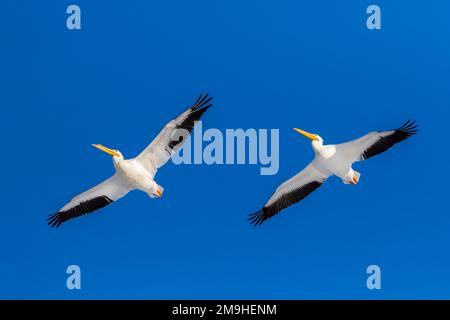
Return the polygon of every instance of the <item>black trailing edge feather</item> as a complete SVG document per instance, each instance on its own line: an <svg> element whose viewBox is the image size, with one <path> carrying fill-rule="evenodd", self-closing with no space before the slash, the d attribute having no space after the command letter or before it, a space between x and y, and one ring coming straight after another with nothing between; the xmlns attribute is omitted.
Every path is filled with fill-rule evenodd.
<svg viewBox="0 0 450 320"><path fill-rule="evenodd" d="M71 219L90 213L106 206L113 202L111 199L106 196L100 196L90 200L82 202L76 206L65 211L60 211L54 214L49 216L47 220L49 225L52 227L58 227L64 222Z"/></svg>
<svg viewBox="0 0 450 320"><path fill-rule="evenodd" d="M370 158L383 152L390 148L397 143L402 141L417 133L418 131L418 125L415 124L415 121L408 120L407 122L403 124L400 128L396 129L390 136L380 137L378 141L364 151L361 156L361 160L365 160Z"/></svg>
<svg viewBox="0 0 450 320"><path fill-rule="evenodd" d="M322 185L323 182L317 181L313 181L282 195L274 202L270 205L266 206L252 214L249 215L248 221L255 226L262 224L266 220L270 218L275 215L282 210L300 201L306 197Z"/></svg>
<svg viewBox="0 0 450 320"><path fill-rule="evenodd" d="M212 106L210 102L212 99L207 92L205 95L201 94L194 104L190 107L191 113L184 119L182 123L178 124L177 125L171 137L179 137L176 140L172 138L165 150L171 154L171 150L176 150L177 146L183 142L187 135L191 133L194 127L196 122L199 121L202 116L208 108ZM185 131L181 135L177 133L177 129L182 129Z"/></svg>

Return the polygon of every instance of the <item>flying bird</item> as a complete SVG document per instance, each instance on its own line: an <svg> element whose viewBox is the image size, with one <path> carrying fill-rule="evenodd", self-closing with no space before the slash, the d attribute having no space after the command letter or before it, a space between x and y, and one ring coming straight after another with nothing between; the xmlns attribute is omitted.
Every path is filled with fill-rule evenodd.
<svg viewBox="0 0 450 320"><path fill-rule="evenodd" d="M324 145L324 140L317 134L312 134L297 128L293 129L310 139L315 156L312 162L296 175L279 186L264 207L249 216L248 220L254 225L259 225L265 221L291 205L298 202L306 197L322 185L330 176L334 175L341 179L344 184L349 184L354 185L358 183L360 178L360 173L352 168L352 164L357 161L366 160L387 150L397 143L404 140L418 132L417 126L414 121L409 120L396 130L371 132L355 140L335 145Z"/></svg>
<svg viewBox="0 0 450 320"><path fill-rule="evenodd" d="M187 110L167 124L160 132L147 148L136 157L132 159L124 159L122 153L118 150L111 149L99 144L93 144L94 147L111 155L116 172L113 176L89 190L75 197L61 209L54 214L49 216L48 223L51 227L58 227L64 222L77 217L87 214L104 207L123 197L129 192L136 189L146 192L151 198L161 198L164 190L154 179L157 170L165 164L181 147L195 126L207 109L212 106L212 97L201 94L194 104Z"/></svg>

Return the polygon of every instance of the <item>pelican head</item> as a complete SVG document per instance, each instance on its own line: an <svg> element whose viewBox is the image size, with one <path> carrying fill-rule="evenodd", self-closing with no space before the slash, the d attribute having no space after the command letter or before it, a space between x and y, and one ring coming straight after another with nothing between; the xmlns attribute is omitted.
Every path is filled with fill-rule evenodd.
<svg viewBox="0 0 450 320"><path fill-rule="evenodd" d="M100 144L92 144L92 146L102 151L107 153L112 156L114 161L121 160L125 159L124 158L122 154L119 150L114 150L106 147Z"/></svg>
<svg viewBox="0 0 450 320"><path fill-rule="evenodd" d="M311 139L313 148L316 149L321 146L322 146L324 141L322 137L321 136L317 134L313 134L297 128L294 128L294 130L305 136L310 139Z"/></svg>

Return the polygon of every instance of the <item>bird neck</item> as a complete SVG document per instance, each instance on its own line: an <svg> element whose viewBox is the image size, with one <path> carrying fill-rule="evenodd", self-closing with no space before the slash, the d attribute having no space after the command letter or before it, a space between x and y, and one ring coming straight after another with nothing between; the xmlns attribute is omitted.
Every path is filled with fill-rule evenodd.
<svg viewBox="0 0 450 320"><path fill-rule="evenodd" d="M317 140L313 140L311 144L313 149L315 153L317 153L324 149L325 146L324 146L322 141Z"/></svg>
<svg viewBox="0 0 450 320"><path fill-rule="evenodd" d="M115 156L111 159L113 159L114 168L115 167L117 168L124 159L121 157L117 157Z"/></svg>
<svg viewBox="0 0 450 320"><path fill-rule="evenodd" d="M331 158L335 153L336 151L336 149L334 145L326 145L320 144L314 148L315 155L327 159Z"/></svg>

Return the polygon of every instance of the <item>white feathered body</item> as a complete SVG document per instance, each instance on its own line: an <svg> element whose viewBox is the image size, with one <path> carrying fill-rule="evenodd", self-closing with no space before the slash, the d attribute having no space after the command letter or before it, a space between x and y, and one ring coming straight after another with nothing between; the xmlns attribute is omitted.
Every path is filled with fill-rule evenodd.
<svg viewBox="0 0 450 320"><path fill-rule="evenodd" d="M321 172L326 176L334 175L340 178L345 184L352 183L354 175L357 175L358 179L359 179L360 174L354 170L353 170L352 166L354 159L349 158L347 155L341 152L337 152L338 148L336 145L323 145L318 141L313 141L312 146L315 153L315 158L311 163L315 168Z"/></svg>
<svg viewBox="0 0 450 320"><path fill-rule="evenodd" d="M124 182L128 184L131 189L137 189L146 192L150 197L155 198L155 190L159 188L162 192L164 189L155 182L154 177L156 170L149 171L142 163L142 162L134 158L127 160L114 157L113 161L116 172L121 177Z"/></svg>

